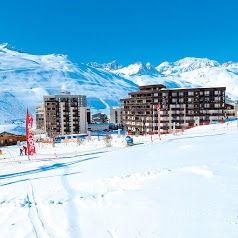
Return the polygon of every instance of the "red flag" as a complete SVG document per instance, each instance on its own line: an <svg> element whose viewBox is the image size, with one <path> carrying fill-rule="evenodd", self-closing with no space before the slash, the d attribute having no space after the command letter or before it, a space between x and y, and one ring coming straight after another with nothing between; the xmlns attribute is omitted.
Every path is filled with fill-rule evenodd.
<svg viewBox="0 0 238 238"><path fill-rule="evenodd" d="M26 117L26 135L27 143L28 157L29 155L33 155L37 152L36 151L34 143L34 139L32 131L33 119L29 113L28 114L28 110L27 108Z"/></svg>
<svg viewBox="0 0 238 238"><path fill-rule="evenodd" d="M160 104L158 104L157 107L157 111L160 111Z"/></svg>

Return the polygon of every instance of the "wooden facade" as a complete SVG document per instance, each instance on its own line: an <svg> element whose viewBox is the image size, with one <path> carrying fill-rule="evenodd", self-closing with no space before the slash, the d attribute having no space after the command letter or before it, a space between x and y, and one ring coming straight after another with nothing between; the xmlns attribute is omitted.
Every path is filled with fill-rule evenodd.
<svg viewBox="0 0 238 238"><path fill-rule="evenodd" d="M0 146L5 146L16 145L18 141L26 141L26 136L24 135L17 135L10 133L6 132L2 132L1 134L0 132Z"/></svg>

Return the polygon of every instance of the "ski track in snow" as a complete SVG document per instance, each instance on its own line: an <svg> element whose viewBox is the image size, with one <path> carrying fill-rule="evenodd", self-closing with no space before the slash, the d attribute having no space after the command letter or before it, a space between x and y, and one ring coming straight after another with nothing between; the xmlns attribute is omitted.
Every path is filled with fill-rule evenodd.
<svg viewBox="0 0 238 238"><path fill-rule="evenodd" d="M61 177L62 184L67 193L67 200L68 200L67 204L67 208L68 222L70 226L69 229L70 233L70 237L74 237L77 238L81 237L80 232L79 222L80 220L80 215L78 209L78 208L75 203L75 198L77 195L77 194L74 188L70 183L68 176L64 176L70 173L70 167L66 166L64 169L64 172L62 176Z"/></svg>
<svg viewBox="0 0 238 238"><path fill-rule="evenodd" d="M48 238L52 238L57 237L56 235L52 235L52 230L51 232L49 228L46 229L46 225L44 221L43 223L43 217L38 206L35 195L32 183L29 179L28 182L28 192L26 197L25 202L29 209L29 214L28 216L32 224L33 229L37 238L40 237Z"/></svg>
<svg viewBox="0 0 238 238"><path fill-rule="evenodd" d="M172 171L166 168L149 171L140 173L136 173L125 175L118 176L95 180L96 181L82 182L77 184L77 188L79 188L77 191L71 186L69 180L67 179L67 175L70 175L69 167L65 167L64 172L61 176L62 186L66 191L68 195L64 201L58 201L50 200L50 204L62 204L68 203L69 208L68 209L68 214L77 213L77 209L73 201L78 199L76 194L80 195L80 200L91 199L101 199L119 191L124 191L135 190L140 189L140 183L146 182L151 179L154 179L162 173L167 173ZM39 207L36 198L34 191L33 186L31 179L23 179L18 182L27 182L29 189L23 204L22 202L20 206L27 206L33 210L35 210L30 212L35 214L30 216L33 217L31 220L36 220L35 218L37 217L39 221L37 227L41 227L45 229L45 225L42 218L43 217L40 213ZM92 189L90 194L88 193L88 189L91 185ZM7 202L3 200L4 201L0 201L0 205ZM9 201L6 203L13 202L18 205L18 203L14 201ZM74 224L74 228L78 225ZM51 238L55 236L50 235ZM75 223L73 222L73 220L71 224Z"/></svg>
<svg viewBox="0 0 238 238"><path fill-rule="evenodd" d="M121 193L141 189L141 183L146 182L158 176L162 173L167 173L171 171L168 169L161 169L139 173L135 173L103 179L82 183L79 182L76 188L73 187L67 177L66 174L70 173L70 167L66 167L63 174L61 176L62 189L66 190L66 195L65 199L56 201L52 199L47 205L63 205L67 215L68 213L68 225L69 237L76 238L81 237L79 224L80 218L80 208L85 205L90 207L90 204L94 206L103 200L107 203L110 203L111 199ZM58 237L56 232L47 225L47 218L44 220L44 213L40 206L40 201L41 199L36 196L34 185L30 178L23 182L27 184L27 193L23 202L21 202L21 207L26 207L29 209L28 213L28 217L32 225L32 228L36 238L54 238ZM16 198L14 200L6 202L7 201L0 201L0 206L4 206L4 204L15 203L15 207L20 201ZM109 237L117 237L112 230L104 228L107 230ZM88 193L88 188L92 186L91 193ZM42 202L46 204L46 201Z"/></svg>
<svg viewBox="0 0 238 238"><path fill-rule="evenodd" d="M74 161L80 158L82 160L87 159L90 154L86 154L82 156L69 156L65 161L71 160L72 164L68 166L63 167L63 174L62 171L62 167L55 168L59 171L58 175L61 179L62 189L66 191L66 196L64 199L55 201L53 198L47 205L53 205L57 204L62 205L66 208L66 217L68 213L69 226L68 229L70 237L80 238L80 207L85 203L92 202L96 204L103 199L107 202L110 202L112 196L117 196L118 193L136 190L140 189L141 185L140 184L154 178L160 174L171 171L168 169L159 169L151 171L121 175L121 176L110 177L103 179L98 179L94 181L84 182L78 183L77 187L72 186L67 175L71 174L71 168L74 168ZM33 176L31 173L23 172L21 177L19 180L19 176L12 176L3 177L5 184L1 184L2 187L8 184L21 183L25 183L27 187L27 193L23 203L20 198L15 198L10 201L1 201L0 207L4 206L10 203L14 203L15 207L20 202L22 207L28 207L29 210L28 215L35 237L52 238L58 237L54 231L49 226L44 218L44 213L40 205L42 199L36 195L34 185L34 180L45 178L44 174L47 170L42 172L42 176L38 177ZM112 231L108 230L109 237L116 237ZM127 147L125 148L115 148L115 150L128 149L132 147ZM28 160L20 162L26 164L30 162ZM91 185L92 189L90 193L88 193L88 189ZM13 167L17 166L16 162L11 163ZM41 163L51 163L51 161L44 161Z"/></svg>

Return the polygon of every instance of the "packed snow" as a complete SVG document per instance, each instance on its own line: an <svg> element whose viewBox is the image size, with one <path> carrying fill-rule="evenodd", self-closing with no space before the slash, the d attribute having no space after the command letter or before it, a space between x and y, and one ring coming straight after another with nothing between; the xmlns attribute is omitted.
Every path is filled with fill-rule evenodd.
<svg viewBox="0 0 238 238"><path fill-rule="evenodd" d="M126 237L196 238L207 237L238 238L238 154L237 150L238 136L238 125L236 121L228 123L207 125L169 135L161 135L161 141L157 135L133 137L135 146L126 147L124 136L115 134L110 144L102 137L93 137L91 141L86 138L79 142L51 144L36 143L37 155L28 159L27 155L19 156L19 150L22 145L0 148L3 153L0 157L0 223L1 237L8 238L28 238L33 237L44 238L51 237L55 238L80 237L85 238Z"/></svg>

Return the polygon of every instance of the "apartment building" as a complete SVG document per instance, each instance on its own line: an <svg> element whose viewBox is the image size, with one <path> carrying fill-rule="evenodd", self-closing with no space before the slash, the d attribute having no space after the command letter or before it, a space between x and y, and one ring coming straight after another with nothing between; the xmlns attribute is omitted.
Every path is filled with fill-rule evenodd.
<svg viewBox="0 0 238 238"><path fill-rule="evenodd" d="M45 131L45 112L44 105L42 102L41 104L37 104L36 107L36 129L39 130Z"/></svg>
<svg viewBox="0 0 238 238"><path fill-rule="evenodd" d="M169 89L165 86L161 84L151 85L140 86L138 92L129 92L129 98L121 99L123 110L122 120L124 125L128 131L144 133L158 133L158 123L159 125L161 133L167 133L172 131L173 127L177 129L182 129L192 127L197 125L210 123L214 121L223 121L225 118L225 93L226 89L225 87L203 88L179 88ZM160 112L158 115L157 108L158 103L160 106Z"/></svg>
<svg viewBox="0 0 238 238"><path fill-rule="evenodd" d="M231 103L225 103L225 118L228 119L233 119L237 117L238 117L237 112L237 108L238 110L237 105L238 105L237 102L233 102Z"/></svg>
<svg viewBox="0 0 238 238"><path fill-rule="evenodd" d="M108 119L106 114L104 113L95 113L97 114L93 114L92 117L92 123L98 123L98 124L107 122Z"/></svg>
<svg viewBox="0 0 238 238"><path fill-rule="evenodd" d="M45 127L46 133L50 136L63 135L68 134L72 134L87 133L87 121L90 116L90 110L86 104L86 95L72 95L68 92L61 92L60 94L54 95L44 96L45 123Z"/></svg>
<svg viewBox="0 0 238 238"><path fill-rule="evenodd" d="M123 111L121 107L114 107L110 109L110 123L114 124L116 126L120 127L122 124L122 111Z"/></svg>

